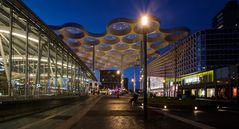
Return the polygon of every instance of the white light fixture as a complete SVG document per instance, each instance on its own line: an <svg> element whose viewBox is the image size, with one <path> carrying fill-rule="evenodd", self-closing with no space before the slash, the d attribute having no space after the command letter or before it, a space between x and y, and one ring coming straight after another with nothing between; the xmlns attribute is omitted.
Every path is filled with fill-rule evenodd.
<svg viewBox="0 0 239 129"><path fill-rule="evenodd" d="M120 74L120 70L118 70L117 69L116 74Z"/></svg>
<svg viewBox="0 0 239 129"><path fill-rule="evenodd" d="M199 108L196 106L193 108L196 110Z"/></svg>
<svg viewBox="0 0 239 129"><path fill-rule="evenodd" d="M144 26L148 25L148 17L146 15L142 17L141 20L141 24Z"/></svg>
<svg viewBox="0 0 239 129"><path fill-rule="evenodd" d="M164 109L167 109L167 107L168 106L164 105Z"/></svg>

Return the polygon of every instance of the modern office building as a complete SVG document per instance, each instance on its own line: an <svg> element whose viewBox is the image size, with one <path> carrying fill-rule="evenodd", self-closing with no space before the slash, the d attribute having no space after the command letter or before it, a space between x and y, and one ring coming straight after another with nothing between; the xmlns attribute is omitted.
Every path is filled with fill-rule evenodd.
<svg viewBox="0 0 239 129"><path fill-rule="evenodd" d="M68 94L84 92L89 81L91 80L95 81L96 79L92 72L66 44L40 19L26 6L21 1L3 0L0 3L0 74L0 95L18 96L23 95L28 96L33 95L56 94L54 95L64 94Z"/></svg>
<svg viewBox="0 0 239 129"><path fill-rule="evenodd" d="M121 74L117 74L117 70L100 70L100 80L101 84L102 84L100 88L103 89L101 88L108 89L116 89L121 87Z"/></svg>
<svg viewBox="0 0 239 129"><path fill-rule="evenodd" d="M226 66L239 64L239 29L210 29L206 30L203 30L195 33L191 35L179 42L178 46L176 48L177 54L177 62L176 60L177 68L177 76L188 74L194 72L213 69Z"/></svg>
<svg viewBox="0 0 239 129"><path fill-rule="evenodd" d="M187 94L193 95L197 97L218 98L232 98L238 96L238 75L239 53L239 6L237 1L233 0L228 2L222 10L218 12L216 16L212 20L212 25L213 29L209 29L203 30L196 32L177 42L177 44L167 52L159 57L154 61L149 64L149 75L156 77L164 77L163 92L164 93L160 95L173 96ZM162 93L162 88L158 92Z"/></svg>
<svg viewBox="0 0 239 129"><path fill-rule="evenodd" d="M213 70L224 67L228 67L239 64L239 29L208 29L197 32L178 42L177 46L173 48L168 52L163 55L151 63L149 65L149 75L152 76L165 77L165 83L164 87L166 87L165 94L172 96L172 93L177 92L177 94L182 94L183 90L192 88L194 86L189 87L183 84L185 82L179 82L178 78L179 79L184 77L189 78L185 81L195 80L194 74L196 74L201 75L197 77L198 81L200 81L199 77L200 78L209 78L205 76L202 76L201 72ZM211 86L215 87L215 81L218 81L214 79L212 84L206 83L205 86L196 86L199 88L206 88ZM229 72L233 72L234 74L239 74L235 68L234 73L232 70L228 70ZM228 88L224 87L224 89L226 88L228 92L227 94L232 93ZM232 87L233 85L227 84ZM229 76L227 79L231 79ZM202 79L203 82L206 79ZM217 91L218 89L214 89ZM177 91L174 90L178 89Z"/></svg>
<svg viewBox="0 0 239 129"><path fill-rule="evenodd" d="M238 0L230 0L225 6L225 7L221 10L213 17L212 22L212 28L215 29L222 29L235 28L239 28L239 5L237 1Z"/></svg>

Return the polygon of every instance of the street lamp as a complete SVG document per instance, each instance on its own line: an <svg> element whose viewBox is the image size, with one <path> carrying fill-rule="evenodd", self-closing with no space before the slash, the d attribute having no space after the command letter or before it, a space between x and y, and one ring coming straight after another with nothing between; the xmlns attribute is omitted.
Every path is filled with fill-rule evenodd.
<svg viewBox="0 0 239 129"><path fill-rule="evenodd" d="M118 76L120 74L120 70L117 70L116 73Z"/></svg>
<svg viewBox="0 0 239 129"><path fill-rule="evenodd" d="M118 69L116 72L117 75L120 75L121 73L120 69L119 71ZM123 81L121 76L120 80L120 84L122 87L123 83L122 85ZM118 85L117 88L117 92L119 92L118 89ZM117 98L118 96L120 94L117 94ZM122 90L122 89L121 88L121 90Z"/></svg>
<svg viewBox="0 0 239 129"><path fill-rule="evenodd" d="M146 30L148 26L148 16L144 15L146 16L142 16L141 21L142 28L143 34L143 58L144 56L143 61L143 85L144 101L144 106L143 104L144 112L144 119L147 120L147 32ZM142 53L142 50L141 51Z"/></svg>
<svg viewBox="0 0 239 129"><path fill-rule="evenodd" d="M143 27L148 25L148 16L144 15L143 17L142 15L141 23Z"/></svg>
<svg viewBox="0 0 239 129"><path fill-rule="evenodd" d="M117 70L116 73L118 75L120 75L120 70ZM120 83L121 85L122 83L121 80L122 81L120 77Z"/></svg>

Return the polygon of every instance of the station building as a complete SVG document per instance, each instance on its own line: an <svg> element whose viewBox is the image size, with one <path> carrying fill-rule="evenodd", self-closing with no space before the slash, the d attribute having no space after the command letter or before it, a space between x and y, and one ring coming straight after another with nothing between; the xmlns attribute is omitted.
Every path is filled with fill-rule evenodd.
<svg viewBox="0 0 239 129"><path fill-rule="evenodd" d="M69 47L37 16L22 2L17 0L1 0L0 3L0 95L13 96L19 96L48 95L76 94L85 92L85 91L90 80L97 80L91 71Z"/></svg>

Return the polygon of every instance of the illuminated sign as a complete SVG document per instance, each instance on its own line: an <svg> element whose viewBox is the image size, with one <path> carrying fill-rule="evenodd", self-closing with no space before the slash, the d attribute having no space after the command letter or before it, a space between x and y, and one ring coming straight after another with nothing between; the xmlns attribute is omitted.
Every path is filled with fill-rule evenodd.
<svg viewBox="0 0 239 129"><path fill-rule="evenodd" d="M163 77L150 77L150 89L154 89L163 88L163 83L165 82Z"/></svg>
<svg viewBox="0 0 239 129"><path fill-rule="evenodd" d="M186 78L185 77L185 82L186 84L191 83L198 83L200 81L198 76L194 76Z"/></svg>

